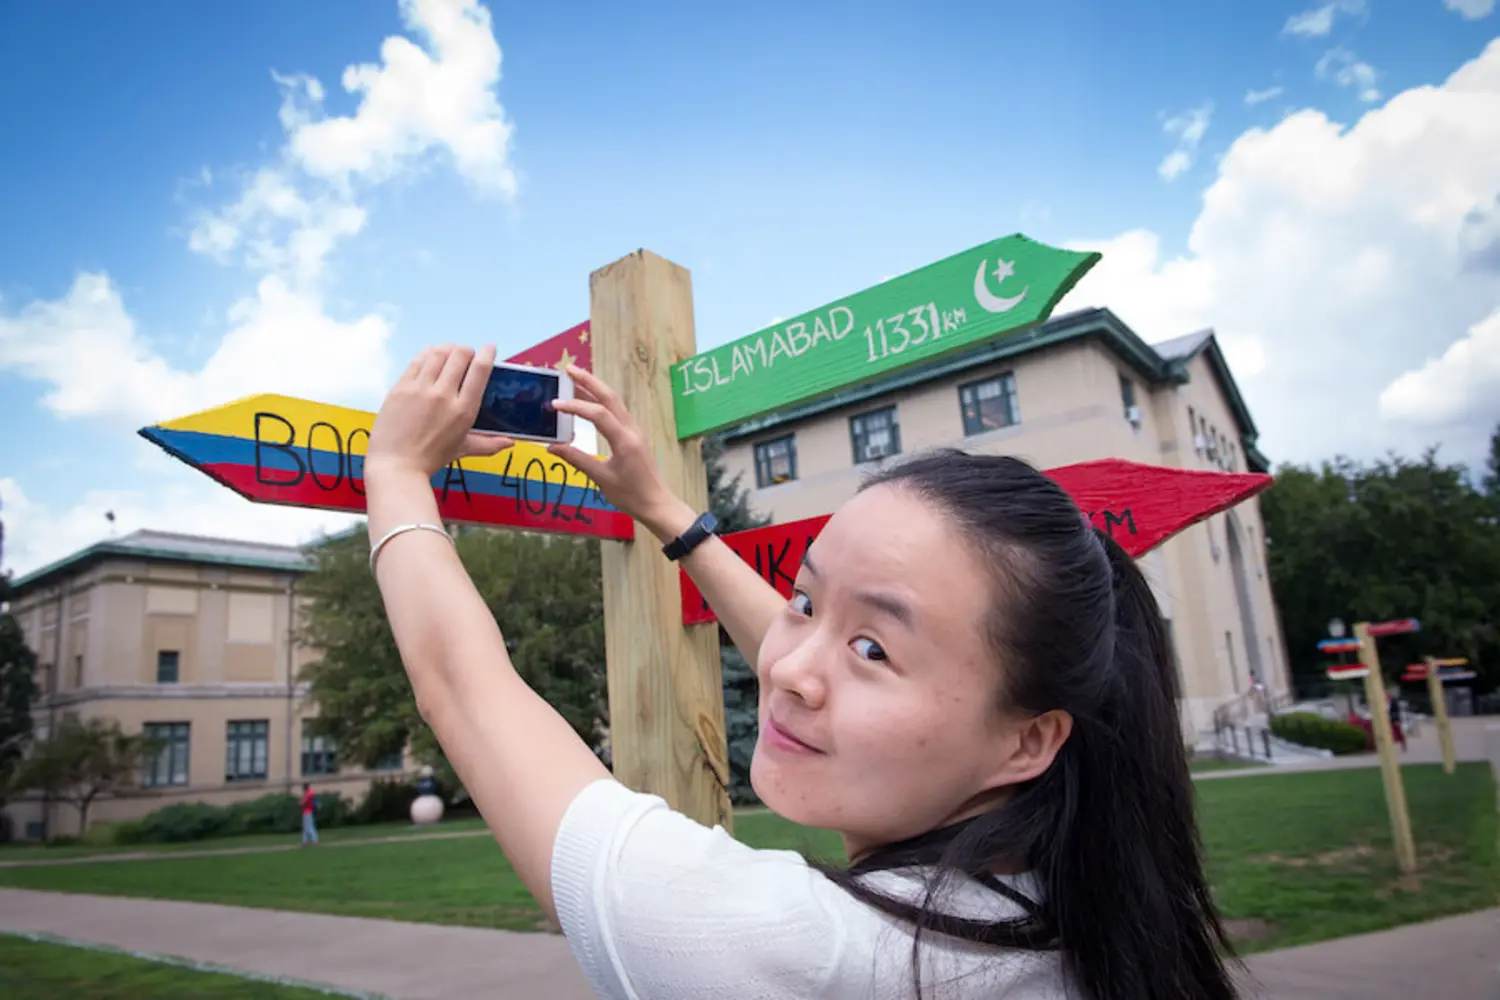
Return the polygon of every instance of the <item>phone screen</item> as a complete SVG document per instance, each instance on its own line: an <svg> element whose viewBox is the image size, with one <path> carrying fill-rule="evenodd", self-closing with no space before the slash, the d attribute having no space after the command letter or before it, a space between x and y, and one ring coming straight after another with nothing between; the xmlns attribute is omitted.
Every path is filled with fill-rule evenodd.
<svg viewBox="0 0 1500 1000"><path fill-rule="evenodd" d="M557 434L558 415L551 405L558 395L560 382L559 373L537 370L521 371L496 366L491 372L474 425L474 429L500 434L517 434L554 439Z"/></svg>

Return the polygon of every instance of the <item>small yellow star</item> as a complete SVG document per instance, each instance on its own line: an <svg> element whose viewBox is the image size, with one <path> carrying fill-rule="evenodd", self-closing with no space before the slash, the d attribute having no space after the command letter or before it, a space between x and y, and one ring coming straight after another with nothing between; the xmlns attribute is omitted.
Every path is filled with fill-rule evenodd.
<svg viewBox="0 0 1500 1000"><path fill-rule="evenodd" d="M565 370L568 365L575 363L577 359L571 355L565 347L559 360L555 363L553 367L559 370Z"/></svg>
<svg viewBox="0 0 1500 1000"><path fill-rule="evenodd" d="M586 328L580 331L579 338L580 343L587 343L589 339L590 330Z"/></svg>

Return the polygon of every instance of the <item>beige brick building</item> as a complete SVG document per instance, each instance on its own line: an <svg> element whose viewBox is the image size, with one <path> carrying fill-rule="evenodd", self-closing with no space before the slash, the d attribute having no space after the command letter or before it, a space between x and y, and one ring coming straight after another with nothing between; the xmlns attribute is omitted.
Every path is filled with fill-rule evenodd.
<svg viewBox="0 0 1500 1000"><path fill-rule="evenodd" d="M314 656L293 641L298 579L309 567L299 548L144 531L96 544L13 582L11 608L38 660L39 699L34 714L36 738L43 739L66 717L116 719L127 732L149 731L166 746L143 770L137 791L95 802L89 824L118 822L178 801L226 802L299 789L303 781L359 801L372 778L368 771L339 766L335 748L303 731L309 709L296 672ZM33 795L6 808L18 837L78 834L76 809L65 803L48 803ZM405 761L394 757L377 770L401 772Z"/></svg>
<svg viewBox="0 0 1500 1000"><path fill-rule="evenodd" d="M726 465L750 488L753 507L781 522L830 513L853 494L864 472L898 455L938 446L1020 456L1042 469L1108 457L1189 469L1267 472L1267 462L1256 449L1257 431L1211 330L1150 346L1108 310L1086 310L1055 318L1022 336L998 341L733 428L726 433ZM1170 624L1185 696L1183 714L1186 737L1211 729L1214 711L1245 706L1256 677L1278 696L1289 691L1289 668L1266 568L1265 539L1258 501L1253 499L1181 533L1141 561Z"/></svg>

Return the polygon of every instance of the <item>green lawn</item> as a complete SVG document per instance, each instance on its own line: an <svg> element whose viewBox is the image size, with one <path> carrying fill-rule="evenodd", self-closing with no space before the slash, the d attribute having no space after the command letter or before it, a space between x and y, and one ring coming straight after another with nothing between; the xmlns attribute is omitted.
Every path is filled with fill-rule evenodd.
<svg viewBox="0 0 1500 1000"><path fill-rule="evenodd" d="M1265 921L1266 939L1242 945L1244 951L1306 943L1500 905L1500 878L1495 787L1488 764L1460 764L1454 776L1443 775L1440 765L1406 765L1402 770L1420 870L1403 878L1395 865L1388 814L1378 768L1247 777L1196 784L1210 877L1222 912L1231 919Z"/></svg>
<svg viewBox="0 0 1500 1000"><path fill-rule="evenodd" d="M83 843L49 847L30 843L0 844L0 863L61 860L135 853L172 853L286 846L296 846L300 841L300 831L283 834L262 834L165 844L116 845ZM320 830L320 839L326 844L437 833L478 832L484 830L484 823L476 817L445 821L435 827L419 827L407 822L351 826Z"/></svg>
<svg viewBox="0 0 1500 1000"><path fill-rule="evenodd" d="M1390 833L1378 769L1293 774L1273 773L1197 784L1202 830L1216 896L1226 916L1257 933L1241 947L1247 951L1313 941L1500 904L1495 790L1487 764L1465 764L1450 778L1437 765L1402 768L1422 867L1416 878L1400 878L1390 851ZM30 888L209 901L274 908L529 930L542 925L538 909L490 838L472 837L264 854L0 869L0 884ZM839 857L839 840L829 833L796 827L761 809L737 815L734 834L751 845L809 851L826 858Z"/></svg>
<svg viewBox="0 0 1500 1000"><path fill-rule="evenodd" d="M56 1000L64 997L97 1000L139 1000L143 998L193 998L197 1000L326 1000L327 993L212 972L204 972L115 953L109 953L0 934L0 995L9 1000Z"/></svg>

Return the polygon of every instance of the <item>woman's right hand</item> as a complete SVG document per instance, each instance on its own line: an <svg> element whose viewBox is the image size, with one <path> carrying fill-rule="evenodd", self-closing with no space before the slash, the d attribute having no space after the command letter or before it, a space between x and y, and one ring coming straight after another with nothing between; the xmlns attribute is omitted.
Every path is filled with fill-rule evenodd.
<svg viewBox="0 0 1500 1000"><path fill-rule="evenodd" d="M591 477L607 501L644 525L665 543L687 529L698 515L672 492L662 477L647 439L617 394L597 376L572 364L566 368L575 385L575 399L555 401L554 409L590 421L609 445L610 456L602 461L570 444L555 443L548 446L549 451Z"/></svg>

